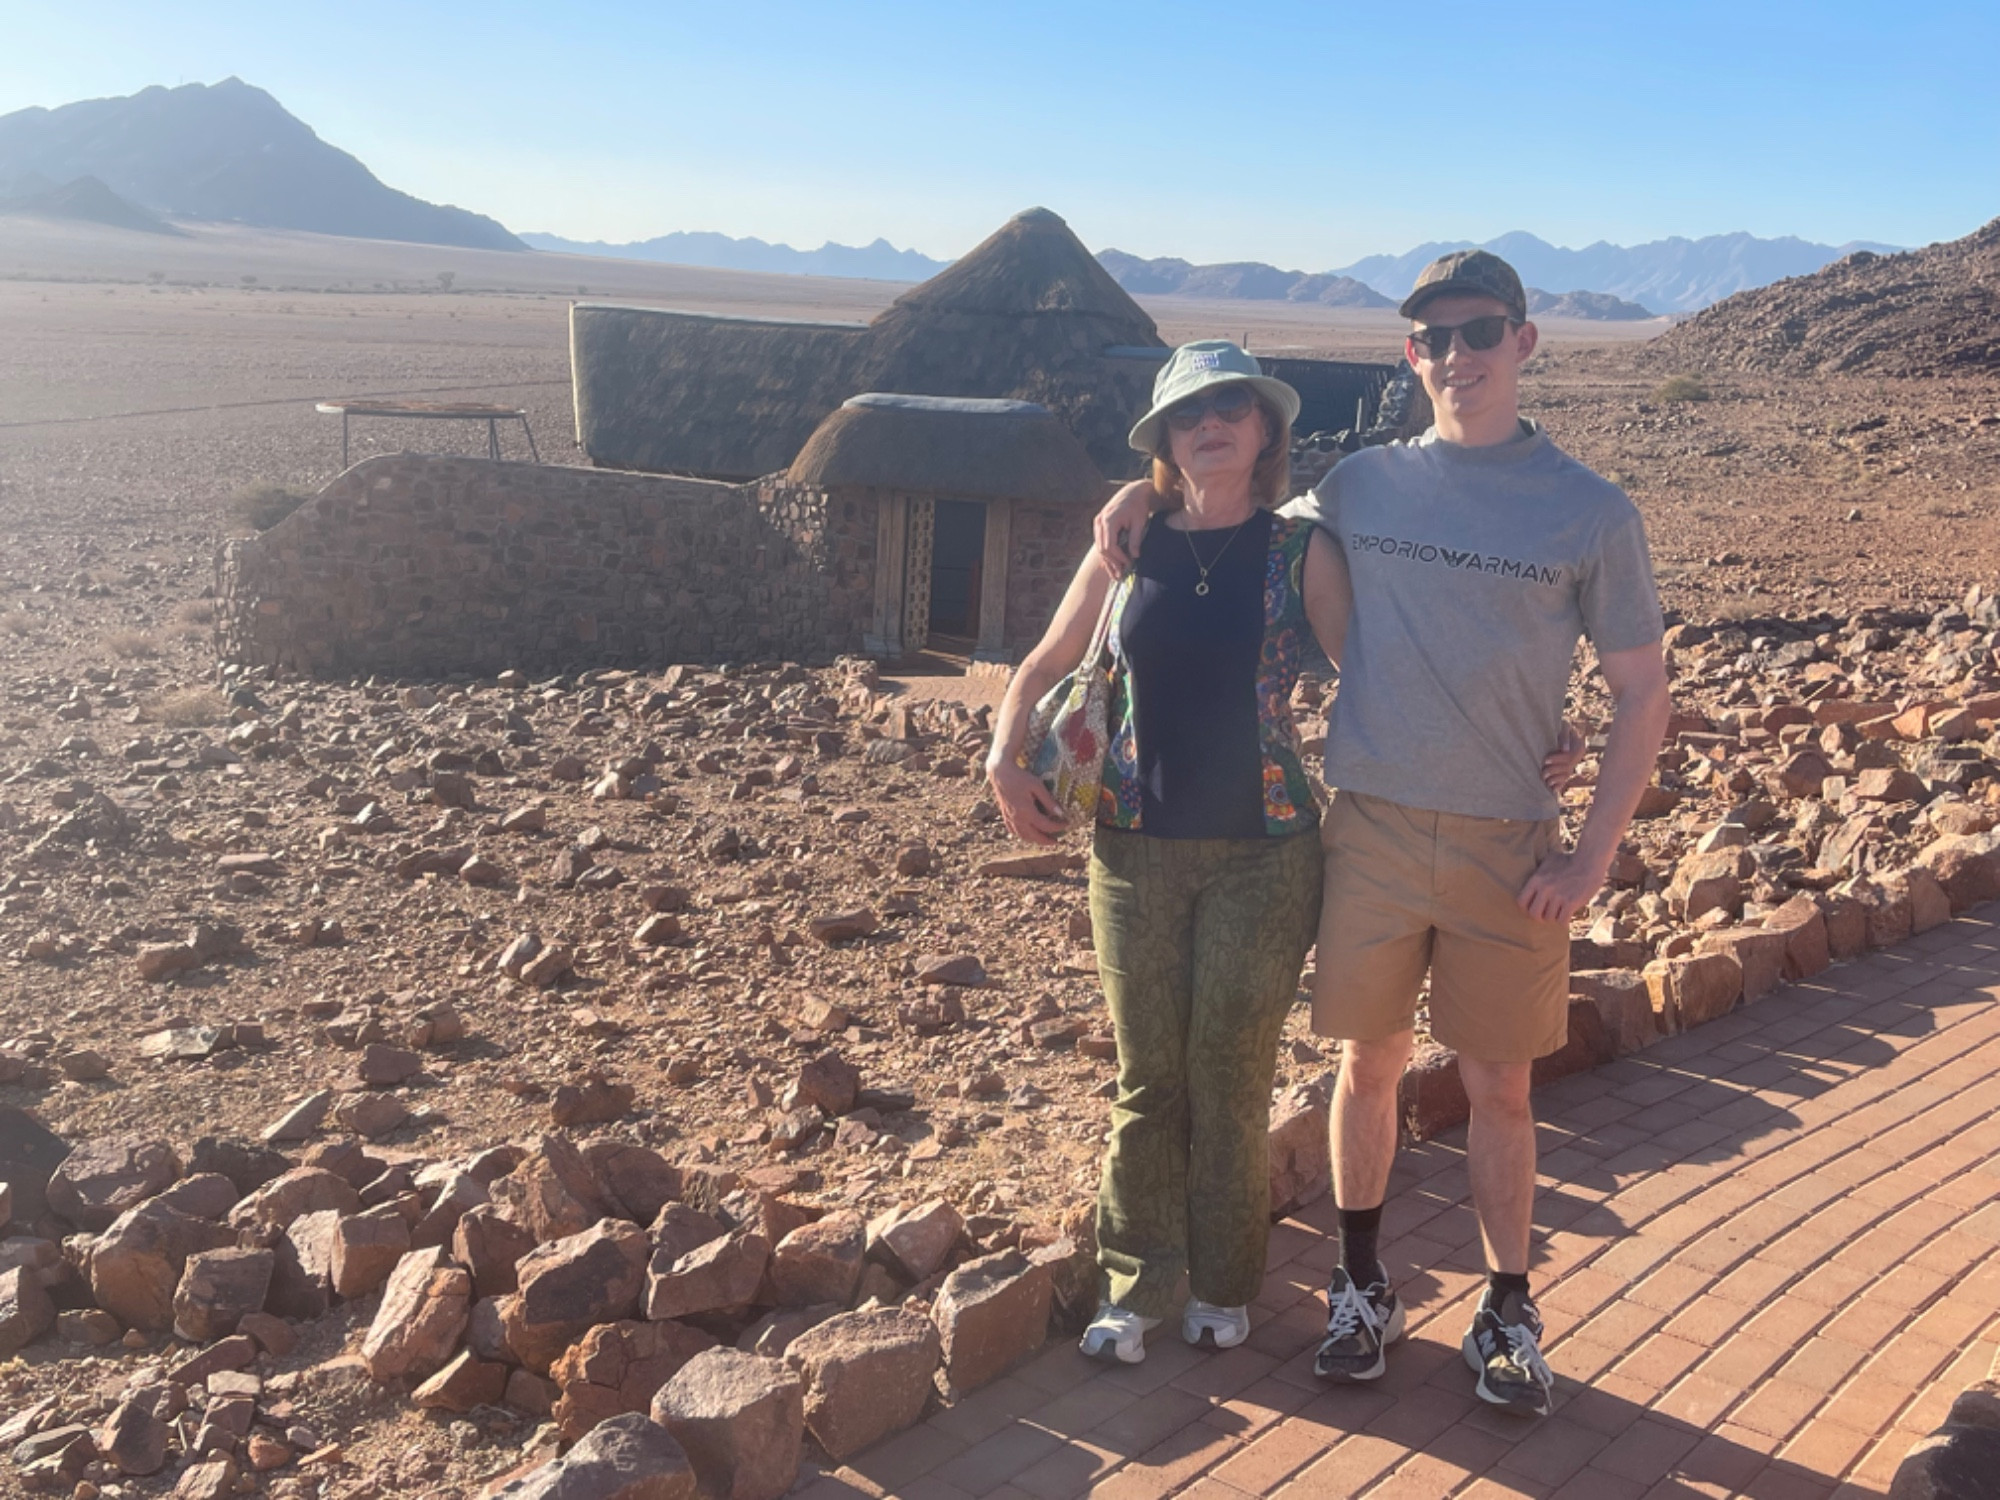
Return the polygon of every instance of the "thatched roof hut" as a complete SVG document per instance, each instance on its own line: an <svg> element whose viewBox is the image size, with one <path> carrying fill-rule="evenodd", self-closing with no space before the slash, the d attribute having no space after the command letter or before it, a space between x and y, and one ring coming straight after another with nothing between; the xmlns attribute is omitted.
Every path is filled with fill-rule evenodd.
<svg viewBox="0 0 2000 1500"><path fill-rule="evenodd" d="M1110 349L1163 349L1156 326L1055 214L1037 208L1018 215L954 265L904 295L867 325L788 323L581 303L572 307L572 353L579 443L595 462L613 467L747 480L783 469L826 417L857 392L892 391L951 397L1014 399L1042 404L1076 435L1101 472L1121 476L1136 468L1124 435L1147 402L1155 365L1144 359L1108 357Z"/></svg>
<svg viewBox="0 0 2000 1500"><path fill-rule="evenodd" d="M792 464L787 479L793 485L823 489L858 487L980 499L1001 499L1059 505L1098 504L1107 483L1077 438L1043 405L1021 401L866 393L850 398L820 425Z"/></svg>

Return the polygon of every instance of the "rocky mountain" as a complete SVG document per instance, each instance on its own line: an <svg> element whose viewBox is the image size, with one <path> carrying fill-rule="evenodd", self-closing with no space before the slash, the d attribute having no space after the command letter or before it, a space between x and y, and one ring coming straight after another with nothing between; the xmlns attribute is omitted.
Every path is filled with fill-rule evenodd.
<svg viewBox="0 0 2000 1500"><path fill-rule="evenodd" d="M1813 272L1853 251L1892 252L1898 247L1858 242L1833 247L1792 237L1761 239L1743 232L1692 239L1674 237L1626 248L1601 241L1579 250L1554 246L1532 234L1516 230L1481 245L1510 261L1528 285L1605 293L1634 302L1653 315L1692 312L1746 289ZM1430 242L1400 254L1368 256L1335 272L1363 282L1393 300L1406 296L1423 266L1448 251L1474 247L1472 241Z"/></svg>
<svg viewBox="0 0 2000 1500"><path fill-rule="evenodd" d="M321 140L266 92L232 77L213 85L152 86L134 95L78 102L51 109L33 107L0 116L0 181L38 177L51 186L72 184L81 177L97 178L111 193L158 215L348 236L493 249L526 248L497 221L459 208L427 202L382 184L357 158Z"/></svg>
<svg viewBox="0 0 2000 1500"><path fill-rule="evenodd" d="M1361 283L1346 276L1285 271L1260 262L1245 262L1196 265L1179 258L1144 259L1116 249L1105 249L1096 256L1124 289L1137 295L1165 295L1209 298L1304 302L1353 307L1386 307L1394 304Z"/></svg>
<svg viewBox="0 0 2000 1500"><path fill-rule="evenodd" d="M1855 252L1815 273L1736 295L1702 312L1659 341L1649 357L1679 367L1914 376L2000 370L2000 218L1964 238L1894 255Z"/></svg>
<svg viewBox="0 0 2000 1500"><path fill-rule="evenodd" d="M1528 291L1528 311L1532 317L1556 317L1608 321L1633 321L1650 319L1657 316L1643 306L1606 293L1583 291L1553 294L1530 287Z"/></svg>
<svg viewBox="0 0 2000 1500"><path fill-rule="evenodd" d="M120 197L95 176L82 176L60 186L51 185L38 173L30 173L10 185L0 183L0 214L78 220L141 232L178 236L182 232L147 210Z"/></svg>
<svg viewBox="0 0 2000 1500"><path fill-rule="evenodd" d="M546 233L526 233L520 238L536 250L734 270L904 282L924 281L951 262L933 259L913 249L898 249L882 237L860 248L828 242L811 251L750 237L736 238L713 232L676 232L642 241L617 244L600 241L577 241Z"/></svg>

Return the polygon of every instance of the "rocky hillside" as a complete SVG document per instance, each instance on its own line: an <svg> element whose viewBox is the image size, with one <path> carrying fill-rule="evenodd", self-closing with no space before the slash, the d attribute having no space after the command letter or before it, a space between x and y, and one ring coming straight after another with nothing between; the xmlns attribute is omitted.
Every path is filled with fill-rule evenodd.
<svg viewBox="0 0 2000 1500"><path fill-rule="evenodd" d="M1736 295L1704 312L1661 339L1650 352L1654 361L1677 368L1770 370L1794 373L1842 373L1905 377L2000 370L2000 219L1961 239L1887 257L1859 251L1815 273Z"/></svg>
<svg viewBox="0 0 2000 1500"><path fill-rule="evenodd" d="M163 216L348 236L493 249L525 249L524 244L494 220L456 207L432 204L382 184L358 159L323 141L268 94L233 77L211 86L151 87L130 96L83 101L51 109L32 107L0 117L0 181L37 178L62 185L88 175L101 180L113 193Z"/></svg>

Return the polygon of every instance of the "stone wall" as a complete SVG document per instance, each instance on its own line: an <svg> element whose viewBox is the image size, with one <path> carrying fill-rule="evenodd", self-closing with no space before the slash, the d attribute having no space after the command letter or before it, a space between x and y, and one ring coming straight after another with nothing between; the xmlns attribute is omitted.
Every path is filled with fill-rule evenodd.
<svg viewBox="0 0 2000 1500"><path fill-rule="evenodd" d="M1010 655L1017 661L1040 641L1080 562L1092 546L1095 506L1057 506L1016 502L1013 511L1004 638Z"/></svg>
<svg viewBox="0 0 2000 1500"><path fill-rule="evenodd" d="M875 531L873 508L775 484L749 486L577 468L401 454L369 459L340 475L317 497L268 533L227 543L218 561L218 644L225 658L319 675L425 675L743 660L823 661L856 648L872 601Z"/></svg>

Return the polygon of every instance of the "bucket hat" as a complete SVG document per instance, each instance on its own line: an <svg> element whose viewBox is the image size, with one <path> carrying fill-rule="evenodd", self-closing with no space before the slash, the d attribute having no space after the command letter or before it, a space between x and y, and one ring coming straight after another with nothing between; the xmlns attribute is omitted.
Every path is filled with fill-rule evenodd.
<svg viewBox="0 0 2000 1500"><path fill-rule="evenodd" d="M1500 301L1517 321L1527 321L1526 295L1520 278L1512 266L1493 253L1477 248L1449 253L1434 260L1420 272L1411 293L1397 310L1402 317L1415 318L1426 303L1441 295L1464 294L1488 296Z"/></svg>
<svg viewBox="0 0 2000 1500"><path fill-rule="evenodd" d="M1217 339L1193 341L1175 350L1156 376L1151 407L1131 430L1128 441L1132 449L1148 455L1156 454L1166 411L1205 389L1224 384L1244 383L1250 385L1276 409L1287 424L1296 420L1301 408L1301 398L1291 384L1264 374L1256 358L1231 341Z"/></svg>

